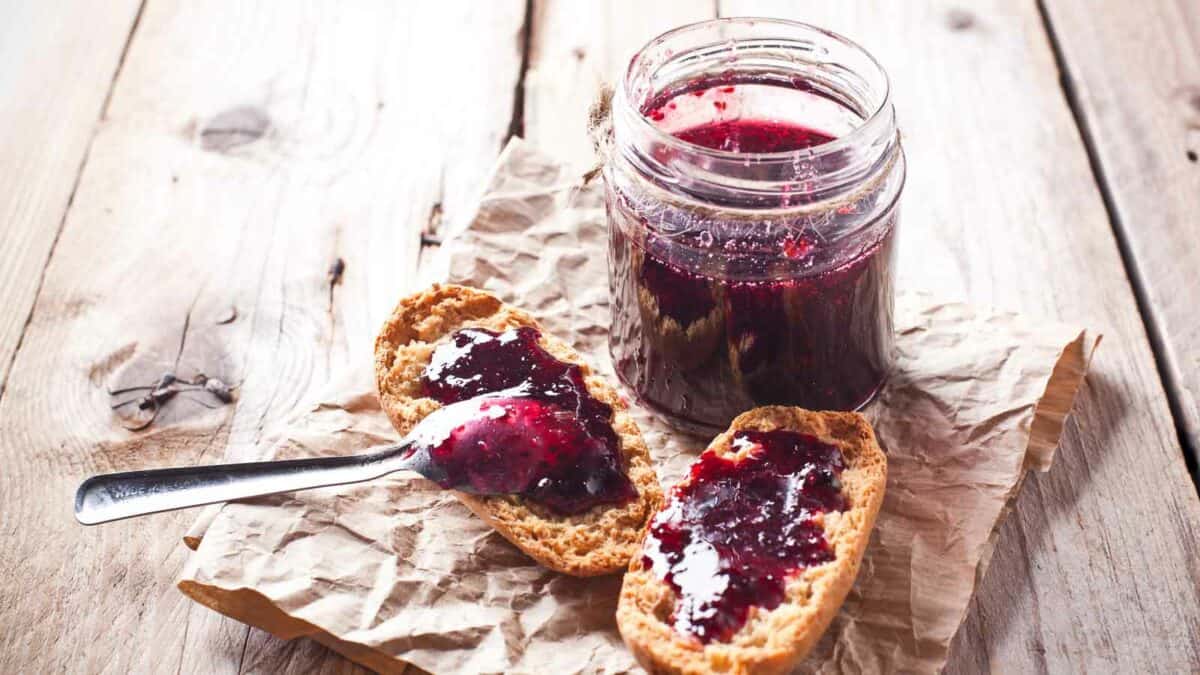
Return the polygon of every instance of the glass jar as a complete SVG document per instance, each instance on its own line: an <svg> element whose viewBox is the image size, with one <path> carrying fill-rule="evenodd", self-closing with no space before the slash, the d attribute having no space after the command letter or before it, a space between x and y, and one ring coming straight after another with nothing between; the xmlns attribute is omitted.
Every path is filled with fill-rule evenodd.
<svg viewBox="0 0 1200 675"><path fill-rule="evenodd" d="M701 433L722 429L738 414L759 405L784 404L816 409L853 410L869 403L884 381L893 359L894 231L905 169L886 73L865 50L839 35L803 23L735 17L689 25L657 37L634 56L612 98L612 148L604 170L610 239L611 353L618 375L643 403L679 427Z"/></svg>

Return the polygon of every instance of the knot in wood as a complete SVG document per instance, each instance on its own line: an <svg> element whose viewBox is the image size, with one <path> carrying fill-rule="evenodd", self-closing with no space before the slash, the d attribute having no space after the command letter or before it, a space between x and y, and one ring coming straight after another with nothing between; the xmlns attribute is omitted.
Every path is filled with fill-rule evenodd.
<svg viewBox="0 0 1200 675"><path fill-rule="evenodd" d="M965 10L957 8L952 8L947 15L947 25L954 31L964 31L969 29L975 25L975 18L973 14Z"/></svg>
<svg viewBox="0 0 1200 675"><path fill-rule="evenodd" d="M250 106L238 106L217 114L200 130L201 145L206 150L222 152L251 143L263 137L270 127L270 119L262 109Z"/></svg>

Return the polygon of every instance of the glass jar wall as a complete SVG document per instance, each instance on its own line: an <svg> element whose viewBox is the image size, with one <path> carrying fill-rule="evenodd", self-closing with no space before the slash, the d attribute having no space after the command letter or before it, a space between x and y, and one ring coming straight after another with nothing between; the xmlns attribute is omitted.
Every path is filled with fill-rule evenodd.
<svg viewBox="0 0 1200 675"><path fill-rule="evenodd" d="M805 24L763 19L723 19L683 27L653 40L633 58L613 98L613 149L605 169L612 313L610 347L618 375L640 400L678 426L704 432L722 429L737 414L758 405L785 404L817 409L853 410L869 402L883 382L892 363L894 247L897 205L906 172L885 73L871 56L847 39Z"/></svg>

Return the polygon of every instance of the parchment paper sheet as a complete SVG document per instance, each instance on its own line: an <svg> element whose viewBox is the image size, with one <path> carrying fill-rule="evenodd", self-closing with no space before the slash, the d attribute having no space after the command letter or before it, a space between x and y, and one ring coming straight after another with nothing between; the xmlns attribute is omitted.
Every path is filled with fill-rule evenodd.
<svg viewBox="0 0 1200 675"><path fill-rule="evenodd" d="M360 486L318 490L211 507L185 538L195 551L179 585L183 592L211 608L285 638L307 635L380 672L400 672L408 662L431 672L621 673L638 669L617 635L613 616L621 578L573 579L539 568L450 497L421 479L398 475ZM855 588L804 672L934 672L940 669L989 554L993 535L1027 468L1048 469L1066 416L1099 338L1077 329L903 293L898 300L898 368L869 413L890 458L887 495ZM476 215L442 249L449 280L486 289L537 314L547 329L570 341L603 372L612 372L606 349L607 306L606 239L601 190L519 140L505 150ZM314 405L300 411L279 430L267 454L282 457L352 453L396 436L376 403L369 353L359 366L348 370ZM647 414L638 418L666 485L676 479L706 441L673 433Z"/></svg>

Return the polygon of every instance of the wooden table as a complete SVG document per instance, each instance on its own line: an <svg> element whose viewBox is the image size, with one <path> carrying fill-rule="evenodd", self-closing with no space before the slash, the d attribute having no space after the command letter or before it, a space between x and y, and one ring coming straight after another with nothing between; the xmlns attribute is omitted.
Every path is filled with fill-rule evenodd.
<svg viewBox="0 0 1200 675"><path fill-rule="evenodd" d="M0 27L0 178L0 466L0 672L352 672L356 667L309 641L284 642L192 604L173 587L187 553L178 540L194 514L176 513L84 530L70 518L71 492L82 477L96 472L247 457L263 430L369 344L380 320L413 279L441 224L466 217L490 165L509 135L523 134L546 150L587 163L583 116L599 76L612 76L645 39L674 25L719 15L772 15L814 22L856 38L890 70L910 164L900 250L902 284L1098 329L1106 334L1052 471L1026 482L950 656L950 672L1183 672L1200 670L1200 503L1186 464L1200 438L1200 3L1065 0L853 1L582 2L527 0L311 3L114 0L106 3L8 3ZM237 403L214 410L191 405L138 435L116 425L105 389L117 374L176 362L242 382ZM339 257L346 262L340 284L331 287L327 269Z"/></svg>

